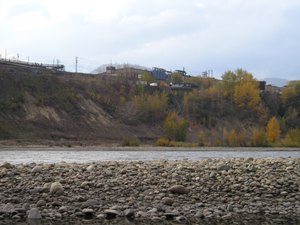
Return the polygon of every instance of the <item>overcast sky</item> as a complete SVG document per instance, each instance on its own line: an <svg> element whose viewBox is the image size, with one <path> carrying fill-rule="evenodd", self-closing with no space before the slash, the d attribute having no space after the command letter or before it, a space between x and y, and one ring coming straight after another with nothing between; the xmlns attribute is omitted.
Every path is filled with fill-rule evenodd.
<svg viewBox="0 0 300 225"><path fill-rule="evenodd" d="M201 74L205 70L213 70L216 77L220 77L225 70L243 68L253 73L256 78L277 77L292 79L300 79L300 0L160 0L33 0L0 0L0 54L5 58L5 48L8 57L17 57L18 53L20 59L48 63L58 60L67 66L67 70L75 71L75 57L78 56L78 70L84 72L90 72L100 65L110 63L126 63L137 64L149 67L160 67L171 70L180 69L184 67L189 74L196 75Z"/></svg>

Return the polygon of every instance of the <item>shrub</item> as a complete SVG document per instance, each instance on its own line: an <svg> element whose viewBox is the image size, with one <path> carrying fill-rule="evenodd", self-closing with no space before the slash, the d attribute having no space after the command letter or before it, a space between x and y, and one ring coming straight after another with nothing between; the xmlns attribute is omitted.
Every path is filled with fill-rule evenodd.
<svg viewBox="0 0 300 225"><path fill-rule="evenodd" d="M198 146L204 146L205 144L205 133L202 131L200 131L198 135Z"/></svg>
<svg viewBox="0 0 300 225"><path fill-rule="evenodd" d="M164 126L164 132L166 136L169 140L180 141L185 141L187 133L188 126L188 122L183 118L178 116L176 112L171 112L167 117Z"/></svg>
<svg viewBox="0 0 300 225"><path fill-rule="evenodd" d="M237 146L239 141L238 142L238 137L237 133L235 129L231 129L229 133L226 128L224 129L223 130L223 136L224 144L228 146Z"/></svg>
<svg viewBox="0 0 300 225"><path fill-rule="evenodd" d="M6 130L8 129L0 124L0 140L8 139L13 137L13 136L9 130Z"/></svg>
<svg viewBox="0 0 300 225"><path fill-rule="evenodd" d="M262 147L267 146L267 139L265 131L261 129L255 128L254 128L252 132L252 138L251 142L252 146L258 147Z"/></svg>
<svg viewBox="0 0 300 225"><path fill-rule="evenodd" d="M135 147L140 145L140 141L139 139L135 137L130 138L126 137L128 138L124 138L121 145L124 146L130 146Z"/></svg>
<svg viewBox="0 0 300 225"><path fill-rule="evenodd" d="M155 146L168 147L197 147L197 144L195 143L177 142L173 140L170 140L166 138L162 137L164 138L160 138L156 141Z"/></svg>
<svg viewBox="0 0 300 225"><path fill-rule="evenodd" d="M167 138L160 138L156 141L155 145L157 146L161 146L168 147L170 142Z"/></svg>
<svg viewBox="0 0 300 225"><path fill-rule="evenodd" d="M285 137L284 142L283 141L284 146L289 147L300 147L300 129L298 128L293 128L289 130Z"/></svg>

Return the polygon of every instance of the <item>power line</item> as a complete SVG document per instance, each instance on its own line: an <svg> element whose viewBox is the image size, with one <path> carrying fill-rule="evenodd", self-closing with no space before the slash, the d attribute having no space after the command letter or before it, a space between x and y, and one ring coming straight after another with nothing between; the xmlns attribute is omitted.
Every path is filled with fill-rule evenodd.
<svg viewBox="0 0 300 225"><path fill-rule="evenodd" d="M77 73L78 59L77 55L75 61L76 61L75 65L76 63L75 68L75 72Z"/></svg>

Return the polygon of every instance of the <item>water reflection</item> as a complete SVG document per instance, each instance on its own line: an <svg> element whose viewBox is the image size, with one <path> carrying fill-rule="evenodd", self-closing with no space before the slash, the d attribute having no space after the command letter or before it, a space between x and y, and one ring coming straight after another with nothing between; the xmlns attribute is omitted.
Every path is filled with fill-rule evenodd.
<svg viewBox="0 0 300 225"><path fill-rule="evenodd" d="M180 223L173 221L161 221L157 222L145 220L136 220L132 221L124 220L100 220L94 219L96 220L30 220L22 222L12 221L0 221L0 225L180 225ZM251 225L300 225L300 218L244 218L246 217L238 219L237 218L231 219L212 219L198 220L185 224L192 225Z"/></svg>

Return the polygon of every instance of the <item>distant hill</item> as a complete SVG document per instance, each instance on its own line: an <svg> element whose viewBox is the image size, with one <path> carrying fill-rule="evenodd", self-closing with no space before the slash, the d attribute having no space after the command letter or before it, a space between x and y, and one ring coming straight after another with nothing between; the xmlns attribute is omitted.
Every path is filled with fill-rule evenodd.
<svg viewBox="0 0 300 225"><path fill-rule="evenodd" d="M288 85L286 84L290 81L289 80L280 78L276 78L272 77L270 78L266 78L264 79L267 83L268 84L279 87L284 87L282 86Z"/></svg>
<svg viewBox="0 0 300 225"><path fill-rule="evenodd" d="M132 64L121 64L115 63L113 64L104 64L98 67L90 73L94 74L101 73L102 73L106 71L106 67L108 66L112 66L116 67L116 69L126 68L127 67L146 70L150 70L152 69L143 66Z"/></svg>

